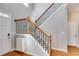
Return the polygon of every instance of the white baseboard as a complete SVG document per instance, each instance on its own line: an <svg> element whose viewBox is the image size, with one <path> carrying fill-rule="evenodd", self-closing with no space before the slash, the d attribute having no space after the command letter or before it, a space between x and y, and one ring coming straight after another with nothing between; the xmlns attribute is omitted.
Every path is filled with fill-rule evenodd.
<svg viewBox="0 0 79 59"><path fill-rule="evenodd" d="M40 56L38 55L33 53L27 52L23 52L34 56Z"/></svg>
<svg viewBox="0 0 79 59"><path fill-rule="evenodd" d="M17 49L10 49L10 52L15 50Z"/></svg>
<svg viewBox="0 0 79 59"><path fill-rule="evenodd" d="M42 55L38 55L33 53L27 52L23 52L34 56L40 56ZM49 56L49 55L48 54L48 56Z"/></svg>
<svg viewBox="0 0 79 59"><path fill-rule="evenodd" d="M17 49L12 49L9 51L13 51Z"/></svg>
<svg viewBox="0 0 79 59"><path fill-rule="evenodd" d="M39 56L39 55L32 53L25 51L26 52L22 51L19 51L27 54L29 54L35 56ZM17 51L18 51L20 50L14 49Z"/></svg>
<svg viewBox="0 0 79 59"><path fill-rule="evenodd" d="M0 56L10 52L16 50L14 49L10 49L10 50L0 54Z"/></svg>
<svg viewBox="0 0 79 59"><path fill-rule="evenodd" d="M60 51L67 53L68 53L67 49L62 50L64 49L53 48L52 49Z"/></svg>
<svg viewBox="0 0 79 59"><path fill-rule="evenodd" d="M78 47L76 45L72 44L68 44L68 46L73 46Z"/></svg>
<svg viewBox="0 0 79 59"><path fill-rule="evenodd" d="M41 56L30 52L25 51L25 52L24 51L20 51L21 52L28 54L32 55L33 56ZM16 51L18 51L20 50L17 50L17 48Z"/></svg>

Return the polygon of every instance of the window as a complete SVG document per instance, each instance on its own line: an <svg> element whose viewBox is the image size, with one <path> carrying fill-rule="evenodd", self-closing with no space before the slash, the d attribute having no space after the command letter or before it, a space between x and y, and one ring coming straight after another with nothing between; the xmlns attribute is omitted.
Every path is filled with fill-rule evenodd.
<svg viewBox="0 0 79 59"><path fill-rule="evenodd" d="M0 12L0 16L3 17L8 18L10 17L6 14Z"/></svg>

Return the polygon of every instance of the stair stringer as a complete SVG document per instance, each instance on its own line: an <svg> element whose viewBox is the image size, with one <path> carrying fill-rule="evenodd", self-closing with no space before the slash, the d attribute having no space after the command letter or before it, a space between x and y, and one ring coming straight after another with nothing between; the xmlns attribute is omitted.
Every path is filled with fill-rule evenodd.
<svg viewBox="0 0 79 59"><path fill-rule="evenodd" d="M40 56L50 56L48 54L41 46L30 34L26 34L26 38L25 42L28 47L26 47L26 51L23 52L26 53L31 53L29 54L33 55L37 56L35 55Z"/></svg>

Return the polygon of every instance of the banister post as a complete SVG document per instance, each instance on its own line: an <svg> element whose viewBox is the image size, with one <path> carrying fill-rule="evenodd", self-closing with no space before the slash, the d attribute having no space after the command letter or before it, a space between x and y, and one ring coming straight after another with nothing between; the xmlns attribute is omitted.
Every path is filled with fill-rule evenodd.
<svg viewBox="0 0 79 59"><path fill-rule="evenodd" d="M49 54L51 57L51 44L52 36L50 34L49 39Z"/></svg>
<svg viewBox="0 0 79 59"><path fill-rule="evenodd" d="M27 31L26 33L29 34L30 32L29 26L30 28L29 24L30 26L29 15L26 19L28 20L26 20L27 28L26 27Z"/></svg>
<svg viewBox="0 0 79 59"><path fill-rule="evenodd" d="M18 18L17 18L13 21L15 21L16 29L16 34L18 31L17 26L17 22Z"/></svg>

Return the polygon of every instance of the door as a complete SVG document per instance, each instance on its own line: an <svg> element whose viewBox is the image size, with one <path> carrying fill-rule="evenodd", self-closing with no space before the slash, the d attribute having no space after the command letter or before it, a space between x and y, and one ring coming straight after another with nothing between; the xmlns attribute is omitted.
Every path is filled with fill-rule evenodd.
<svg viewBox="0 0 79 59"><path fill-rule="evenodd" d="M70 25L70 36L69 45L76 46L77 46L78 34L77 36L78 32L78 23L74 22L71 22Z"/></svg>
<svg viewBox="0 0 79 59"><path fill-rule="evenodd" d="M10 19L2 17L0 17L0 55L2 55L10 51Z"/></svg>

